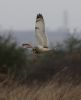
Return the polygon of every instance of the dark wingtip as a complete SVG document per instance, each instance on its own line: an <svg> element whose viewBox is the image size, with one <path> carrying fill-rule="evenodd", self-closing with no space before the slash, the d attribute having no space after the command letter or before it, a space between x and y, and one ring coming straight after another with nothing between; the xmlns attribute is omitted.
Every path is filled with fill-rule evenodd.
<svg viewBox="0 0 81 100"><path fill-rule="evenodd" d="M43 18L42 14L38 13L40 14L37 14L37 19L40 18L42 18L43 20Z"/></svg>

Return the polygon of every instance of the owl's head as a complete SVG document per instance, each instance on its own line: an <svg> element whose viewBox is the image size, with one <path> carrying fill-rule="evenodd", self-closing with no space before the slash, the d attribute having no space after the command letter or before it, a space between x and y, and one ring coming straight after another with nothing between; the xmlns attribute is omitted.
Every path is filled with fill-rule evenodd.
<svg viewBox="0 0 81 100"><path fill-rule="evenodd" d="M34 47L32 50L34 54L40 54L40 51L38 47Z"/></svg>

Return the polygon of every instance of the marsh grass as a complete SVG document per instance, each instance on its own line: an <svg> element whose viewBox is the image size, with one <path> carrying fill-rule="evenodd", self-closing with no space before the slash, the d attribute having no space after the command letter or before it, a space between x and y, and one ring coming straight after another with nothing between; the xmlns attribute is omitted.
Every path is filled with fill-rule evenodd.
<svg viewBox="0 0 81 100"><path fill-rule="evenodd" d="M18 47L16 43L14 42L12 43L9 38L6 39L1 37L0 40L0 100L81 100L81 44L80 44L78 48L77 43L81 43L81 42L81 41L75 41L76 39L72 37L69 41L69 43L67 40L67 45L65 46L69 48L66 50L65 51L60 48L59 47L57 51L53 50L50 52L41 54L36 57L31 56L29 60L29 56L27 51L21 47Z"/></svg>
<svg viewBox="0 0 81 100"><path fill-rule="evenodd" d="M70 84L58 85L58 83L56 82L51 81L51 82L40 85L41 86L37 85L30 86L24 85L20 85L16 83L15 83L10 86L8 85L4 87L0 86L0 100L81 100L81 85L73 86L73 84Z"/></svg>

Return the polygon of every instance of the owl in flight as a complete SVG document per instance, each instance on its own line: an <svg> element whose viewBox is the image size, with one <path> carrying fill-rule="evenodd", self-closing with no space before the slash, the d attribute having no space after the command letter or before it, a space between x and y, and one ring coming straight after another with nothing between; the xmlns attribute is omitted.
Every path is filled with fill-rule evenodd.
<svg viewBox="0 0 81 100"><path fill-rule="evenodd" d="M45 24L44 19L42 15L43 14L37 14L35 25L35 35L37 43L37 45L38 46L34 47L31 45L26 43L22 44L24 48L25 47L28 48L32 48L33 53L38 53L45 52L50 50L48 47L48 41L47 37L45 33Z"/></svg>

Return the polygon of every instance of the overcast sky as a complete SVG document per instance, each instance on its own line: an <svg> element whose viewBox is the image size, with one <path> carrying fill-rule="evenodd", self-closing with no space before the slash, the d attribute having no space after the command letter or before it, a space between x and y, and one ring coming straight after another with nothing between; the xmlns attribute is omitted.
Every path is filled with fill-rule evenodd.
<svg viewBox="0 0 81 100"><path fill-rule="evenodd" d="M63 14L64 10L67 10L68 12L68 16L69 22L68 20L69 26L71 29L77 27L79 29L81 29L81 0L0 0L0 25L4 28L9 29L11 28L17 30L27 30L31 29L35 30L34 29L36 14L38 13L42 13L44 17L47 29L48 28L54 30L63 25Z"/></svg>

